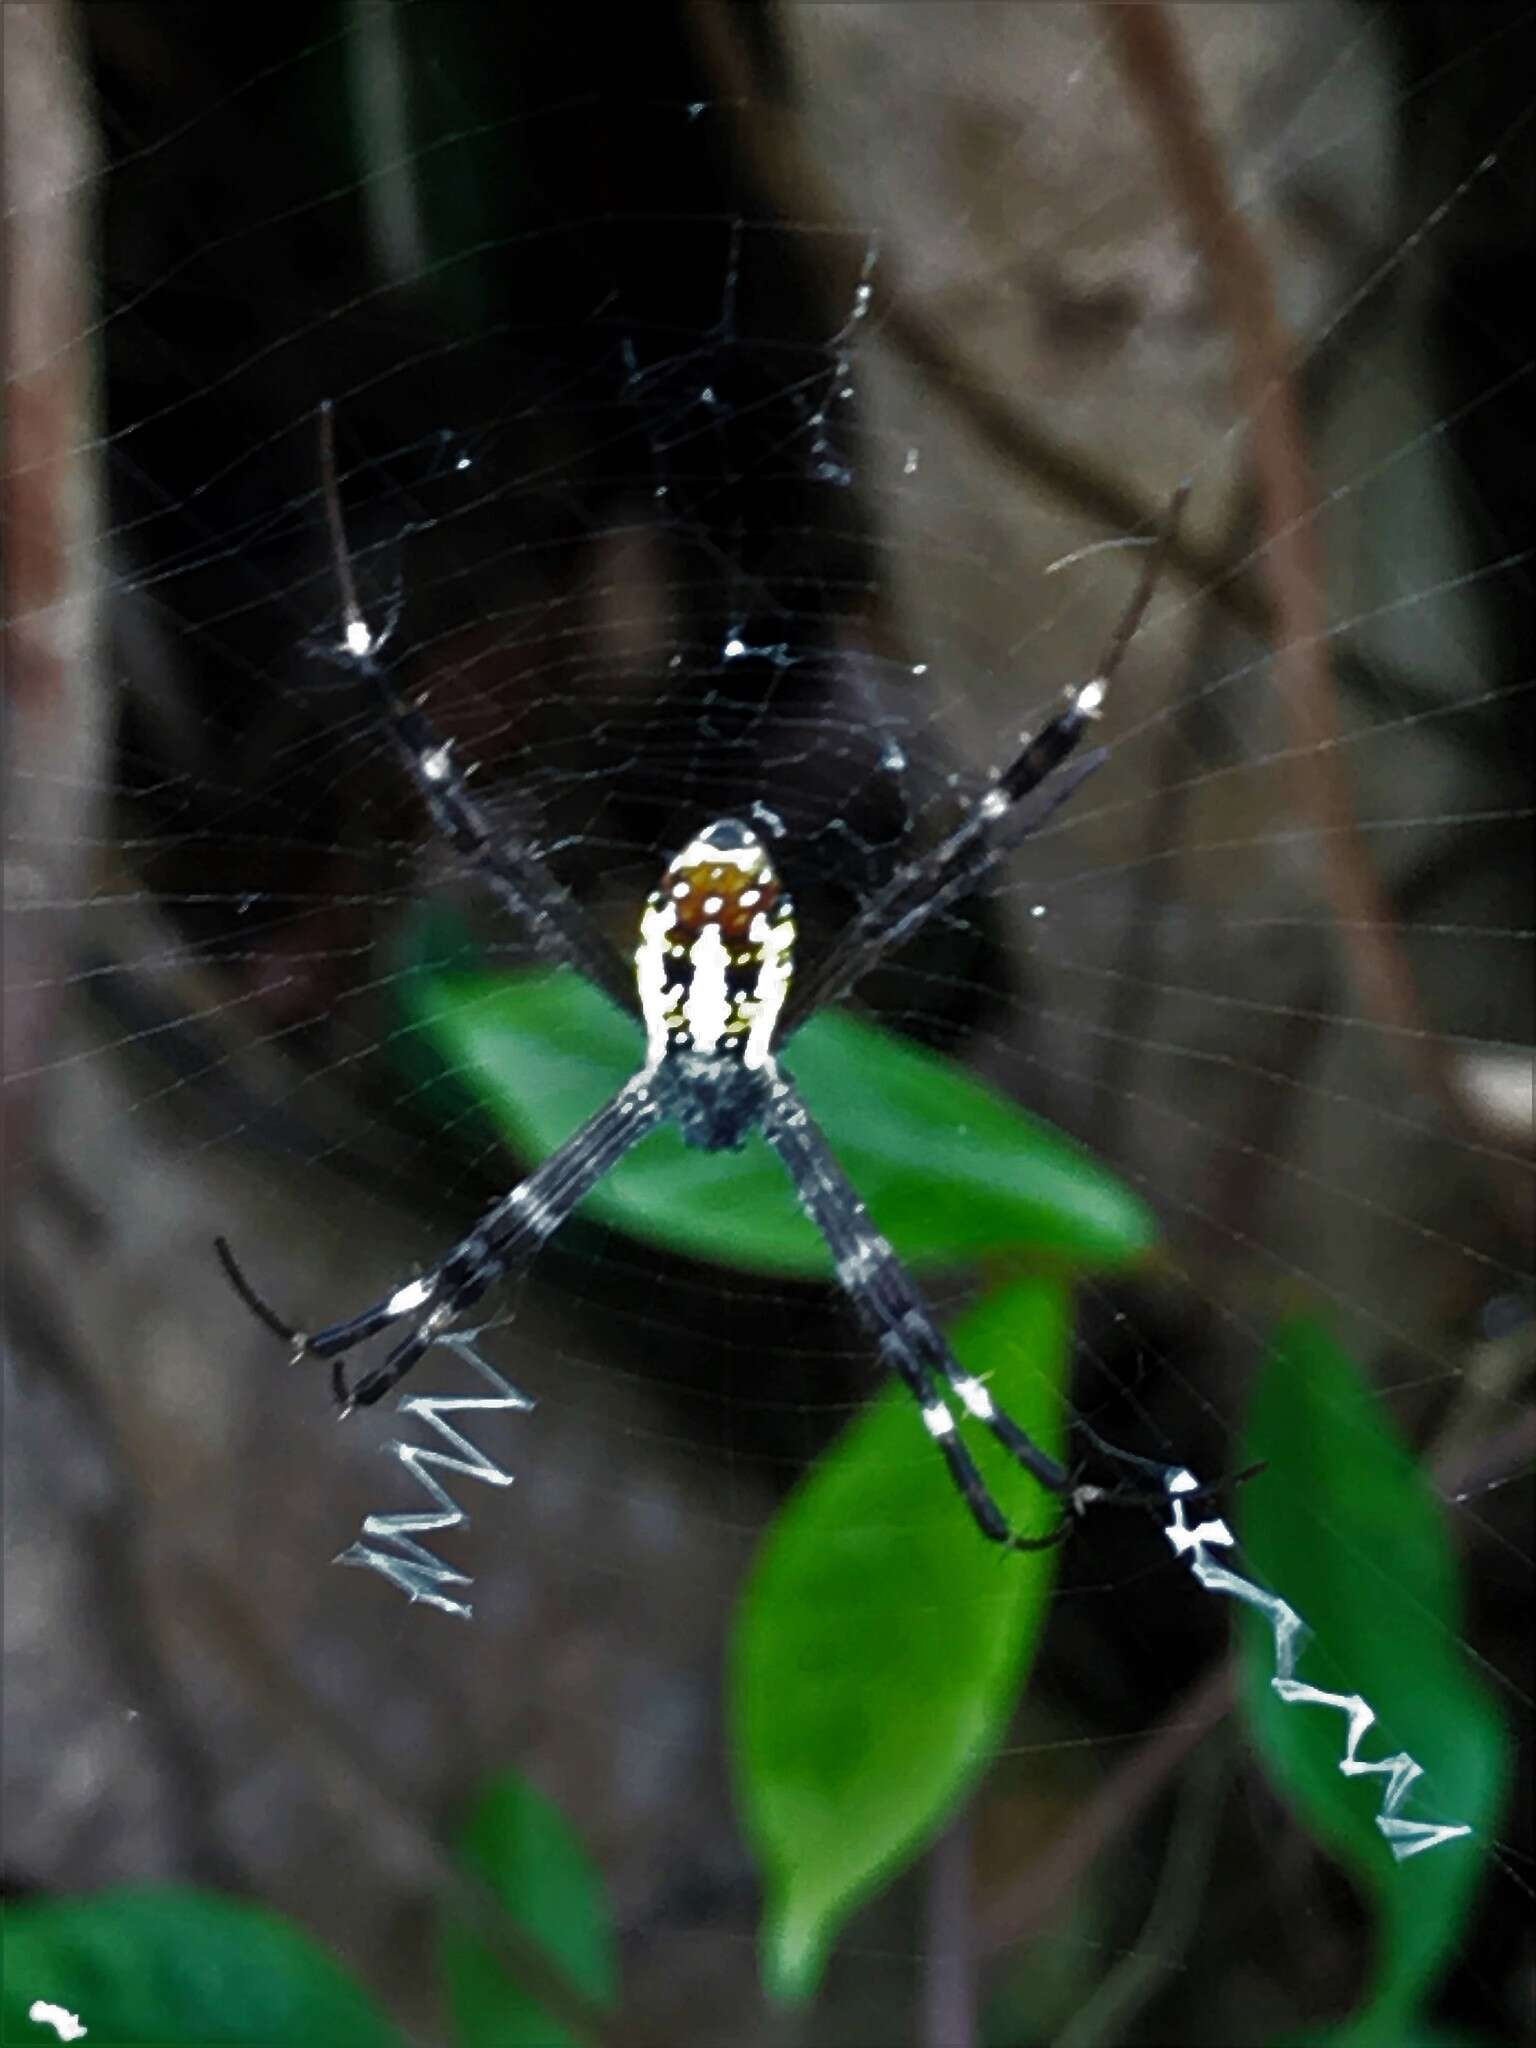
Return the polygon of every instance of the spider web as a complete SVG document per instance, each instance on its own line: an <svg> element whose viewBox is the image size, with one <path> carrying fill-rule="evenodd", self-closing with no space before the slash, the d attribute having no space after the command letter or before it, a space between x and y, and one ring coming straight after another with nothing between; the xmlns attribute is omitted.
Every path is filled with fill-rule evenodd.
<svg viewBox="0 0 1536 2048"><path fill-rule="evenodd" d="M442 1251L518 1172L482 1114L425 1070L399 996L413 948L469 940L509 968L535 959L435 844L342 669L317 477L315 407L334 402L357 568L375 608L400 607L392 651L509 831L529 834L621 947L660 865L698 823L735 810L774 834L812 959L908 850L934 841L1065 683L1091 675L1139 560L1122 542L1190 477L1183 541L1108 709L1110 763L989 887L869 979L860 1003L1091 1145L1155 1208L1166 1244L1153 1275L1085 1287L1071 1399L1093 1428L1209 1476L1228 1469L1277 1317L1315 1308L1357 1358L1445 1496L1467 1583L1466 1651L1513 1728L1528 1712L1531 1032L1529 336L1506 295L1529 238L1529 13L1206 7L1179 12L1241 216L1265 249L1291 332L1319 499L1336 735L1311 732L1277 683L1269 623L1274 555L1223 325L1094 10L937 6L648 11L643 27L484 14L437 1L214 26L199 10L87 9L88 153L15 180L12 233L61 209L89 239L95 304L36 314L34 361L93 351L101 387L64 441L99 493L97 652L55 697L10 703L7 1073L27 1159L13 1221L6 1447L13 1463L12 1878L58 1890L147 1877L239 1883L297 1914L421 2018L422 1946L376 1941L414 1899L409 1859L382 1852L345 1896L315 1873L359 1852L285 1751L359 1730L400 1814L429 1813L511 1758L571 1813L613 1883L636 2005L666 2039L753 2041L752 1885L721 1777L717 1662L734 1594L776 1500L877 1385L869 1350L823 1293L680 1257L578 1217L488 1323L484 1350L539 1406L473 1434L518 1482L478 1496L451 1559L477 1586L472 1645L327 1562L376 1511L415 1506L381 1417L330 1428L322 1375L290 1375L224 1288L207 1243L224 1231L289 1313L321 1322L382 1295ZM1130 1854L1032 1948L1024 1985L1069 2039L1261 2039L1351 2000L1364 1936L1355 1910L1244 1771L1198 1896L1163 1884L1156 1794L1200 1804L1198 1769L1147 1762L1147 1730L1197 1724L1193 1688L1228 1624L1157 1541L1115 1517L1074 1539L1041 1664L978 1815L983 1918L1019 1896L1018 1843L1112 1787ZM847 1936L808 2041L905 2038L916 1971L943 2011L946 1937L899 1892ZM1445 2000L1446 2017L1512 2039L1529 2019L1529 1816L1511 1812ZM1318 829L1315 792L1342 765L1355 827ZM42 598L16 548L7 621L21 640ZM465 1360L445 1353L407 1391L464 1394ZM1361 872L1386 891L1390 930L1361 911ZM930 1290L946 1314L974 1291L963 1273Z"/></svg>

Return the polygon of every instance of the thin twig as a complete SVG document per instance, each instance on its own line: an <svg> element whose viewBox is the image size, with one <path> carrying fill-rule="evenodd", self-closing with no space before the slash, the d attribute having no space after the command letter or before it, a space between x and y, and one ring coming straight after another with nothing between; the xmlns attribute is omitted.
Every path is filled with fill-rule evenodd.
<svg viewBox="0 0 1536 2048"><path fill-rule="evenodd" d="M978 2040L977 1957L973 1871L973 1833L967 1804L935 1844L928 1859L921 2040L924 2048L975 2048Z"/></svg>
<svg viewBox="0 0 1536 2048"><path fill-rule="evenodd" d="M1213 1664L1117 1771L1109 1776L1058 1838L986 1907L979 1923L978 1944L987 1954L1002 1951L1039 1934L1075 1895L1078 1884L1101 1850L1149 1805L1170 1776L1207 1735L1222 1722L1236 1701L1236 1658L1228 1656Z"/></svg>
<svg viewBox="0 0 1536 2048"><path fill-rule="evenodd" d="M1230 1759L1220 1745L1202 1751L1182 1790L1151 1909L1136 1941L1101 1980L1056 2038L1052 2048L1099 2048L1100 2043L1126 2040L1132 2020L1152 1999L1175 1970L1195 1930L1199 1908L1210 1874L1211 1853Z"/></svg>

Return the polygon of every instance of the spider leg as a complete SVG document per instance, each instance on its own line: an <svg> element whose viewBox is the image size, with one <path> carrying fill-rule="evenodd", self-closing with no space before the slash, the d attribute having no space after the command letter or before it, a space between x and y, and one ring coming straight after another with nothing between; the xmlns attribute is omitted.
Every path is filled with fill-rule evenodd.
<svg viewBox="0 0 1536 2048"><path fill-rule="evenodd" d="M1169 1482L1181 1471L1181 1466L1146 1458L1109 1443L1080 1419L1075 1426L1105 1461L1147 1476L1152 1485L1122 1484L1110 1489L1092 1488L1093 1499L1103 1504L1166 1509L1169 1496ZM1183 1500L1193 1505L1214 1501L1261 1474L1267 1467L1262 1460L1227 1478L1210 1481L1182 1493Z"/></svg>
<svg viewBox="0 0 1536 2048"><path fill-rule="evenodd" d="M302 1334L284 1320L258 1292L244 1273L226 1239L220 1234L213 1239L215 1252L234 1291L247 1308L270 1332L291 1345L302 1348L304 1340Z"/></svg>
<svg viewBox="0 0 1536 2048"><path fill-rule="evenodd" d="M429 1273L407 1283L360 1313L309 1335L291 1329L259 1296L220 1239L220 1256L235 1291L261 1322L293 1345L295 1359L310 1357L333 1361L333 1389L342 1412L375 1403L404 1377L434 1343L443 1339L459 1316L497 1283L518 1277L547 1239L631 1148L659 1122L661 1112L647 1084L637 1076L513 1190L496 1202L472 1229ZM385 1359L348 1389L342 1360L360 1345L397 1323L408 1327Z"/></svg>
<svg viewBox="0 0 1536 2048"><path fill-rule="evenodd" d="M940 1333L923 1298L888 1241L873 1228L864 1205L788 1077L777 1070L762 1131L790 1174L803 1208L829 1244L839 1281L864 1326L877 1338L881 1356L911 1392L963 1498L984 1536L1009 1548L1027 1550L1051 1547L1069 1535L1074 1515L1098 1504L1167 1510L1171 1481L1181 1468L1117 1448L1080 1421L1075 1425L1102 1459L1145 1479L1108 1487L1086 1482L1049 1455L994 1399L983 1382L966 1373ZM1068 1513L1043 1537L1021 1537L1007 1524L959 1433L954 1409L985 1428L1045 1490L1066 1502ZM1227 1480L1210 1482L1180 1496L1191 1504L1215 1499L1264 1470L1257 1464Z"/></svg>
<svg viewBox="0 0 1536 2048"><path fill-rule="evenodd" d="M634 975L588 917L575 897L534 848L500 835L454 763L451 743L442 740L420 707L406 704L377 655L388 633L374 633L362 614L346 541L335 461L332 411L328 401L321 407L321 450L323 490L336 574L343 602L344 632L340 650L373 691L388 733L439 832L548 954L575 968L631 1016L640 1018Z"/></svg>
<svg viewBox="0 0 1536 2048"><path fill-rule="evenodd" d="M762 1132L788 1171L802 1206L827 1241L840 1283L862 1323L876 1337L881 1355L917 1401L924 1423L947 1464L952 1479L984 1536L1006 1547L1023 1550L1048 1548L1065 1539L1071 1519L1064 1516L1053 1531L1039 1538L1016 1534L1000 1511L959 1432L948 1394L969 1417L982 1424L1048 1492L1068 1500L1073 1494L1072 1476L993 1401L983 1385L965 1372L940 1333L924 1300L886 1239L875 1230L860 1199L790 1081L780 1072L774 1082Z"/></svg>
<svg viewBox="0 0 1536 2048"><path fill-rule="evenodd" d="M621 1010L638 1019L640 1011L634 975L586 914L575 897L534 848L499 836L455 765L450 743L441 740L421 709L404 704L379 662L366 655L355 664L376 690L395 747L426 804L434 826L546 952L575 969L610 997Z"/></svg>
<svg viewBox="0 0 1536 2048"><path fill-rule="evenodd" d="M1063 767L1102 710L1103 702L1147 610L1188 493L1187 484L1175 492L1128 605L1115 626L1092 679L1068 688L1056 713L992 779L958 826L931 852L901 867L854 918L841 945L794 988L780 1033L781 1043L817 1010L843 997L884 957L975 886L1006 854L1035 832L1106 759L1100 748Z"/></svg>
<svg viewBox="0 0 1536 2048"><path fill-rule="evenodd" d="M852 920L839 946L796 981L779 1034L781 1044L817 1011L842 999L882 960L943 911L970 892L1000 860L1046 821L1108 757L1103 749L1093 749L1014 810L1000 795L1000 781L982 794L959 826L932 852L901 867ZM1039 736L1042 741L1072 716L1064 711ZM989 832L989 826L1006 817L1006 831Z"/></svg>

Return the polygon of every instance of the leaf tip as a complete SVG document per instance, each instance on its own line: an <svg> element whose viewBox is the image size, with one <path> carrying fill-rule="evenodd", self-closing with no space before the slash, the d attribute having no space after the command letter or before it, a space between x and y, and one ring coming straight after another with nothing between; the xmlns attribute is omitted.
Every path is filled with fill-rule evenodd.
<svg viewBox="0 0 1536 2048"><path fill-rule="evenodd" d="M803 2004L814 1994L824 1970L829 1946L826 1916L806 1901L797 1902L782 1896L771 1900L765 1912L762 1931L761 1964L765 1993L774 2003L787 2006Z"/></svg>

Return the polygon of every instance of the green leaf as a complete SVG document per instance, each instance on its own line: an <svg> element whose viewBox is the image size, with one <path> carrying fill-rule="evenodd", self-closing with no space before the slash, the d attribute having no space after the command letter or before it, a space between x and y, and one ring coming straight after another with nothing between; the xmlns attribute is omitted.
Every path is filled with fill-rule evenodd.
<svg viewBox="0 0 1536 2048"><path fill-rule="evenodd" d="M1298 1319L1281 1330L1257 1391L1242 1456L1268 1466L1241 1494L1243 1542L1253 1573L1297 1610L1311 1630L1296 1675L1326 1691L1363 1696L1378 1718L1359 1746L1361 1759L1375 1762L1404 1751L1425 1769L1400 1809L1403 1819L1469 1824L1475 1832L1396 1862L1376 1825L1387 1783L1382 1775L1348 1779L1339 1770L1347 1733L1347 1717L1332 1707L1283 1703L1272 1690L1275 1643L1267 1621L1245 1612L1242 1638L1245 1702L1258 1745L1276 1785L1308 1827L1347 1865L1372 1899L1380 1929L1376 1973L1369 2006L1349 2026L1350 2041L1398 2041L1458 1939L1506 1777L1506 1741L1498 1714L1468 1668L1458 1640L1460 1609L1456 1566L1440 1504L1356 1367L1318 1324Z"/></svg>
<svg viewBox="0 0 1536 2048"><path fill-rule="evenodd" d="M958 1066L841 1011L815 1018L793 1041L786 1062L882 1229L905 1258L930 1267L1020 1248L1099 1270L1132 1261L1150 1249L1156 1231L1147 1208L1078 1146L975 1081ZM566 969L507 975L443 974L420 968L406 977L407 1001L416 1020L498 1121L515 1151L534 1162L548 1155L636 1071L642 1049L639 1032L599 993ZM800 1210L779 1163L755 1135L741 1153L691 1152L670 1127L645 1140L590 1197L584 1211L647 1242L738 1269L819 1278L831 1269L824 1243Z"/></svg>
<svg viewBox="0 0 1536 2048"><path fill-rule="evenodd" d="M78 2017L91 2048L110 2043L168 2044L284 2044L284 2048L399 2048L400 2037L350 1976L302 1932L261 1907L219 1896L168 1887L112 1890L77 1899L18 1903L6 1907L0 2038L7 2042L57 2041L55 2029L27 2017L33 2002L41 1999Z"/></svg>
<svg viewBox="0 0 1536 2048"><path fill-rule="evenodd" d="M462 1860L492 1887L511 1919L545 1950L551 1963L597 2006L612 2007L619 1987L616 1948L598 1875L560 1812L516 1774L507 1772L487 1781L456 1844ZM509 1974L508 1967L473 1929L449 1917L440 1932L440 1961L461 2048L567 2048L572 2039Z"/></svg>
<svg viewBox="0 0 1536 2048"><path fill-rule="evenodd" d="M779 1514L760 1552L737 1619L731 1655L729 1708L739 1804L765 1883L764 1974L774 1995L798 1999L813 1991L835 1932L853 1909L930 1838L994 1751L1018 1694L1044 1618L1057 1552L1007 1553L981 1538L906 1392L892 1387L816 1466ZM983 1302L952 1332L956 1354L1048 1453L1059 1453L1071 1296L1059 1281L1014 1281ZM996 1500L1022 1534L1047 1532L1059 1511L1056 1502L978 1431L968 1431Z"/></svg>

